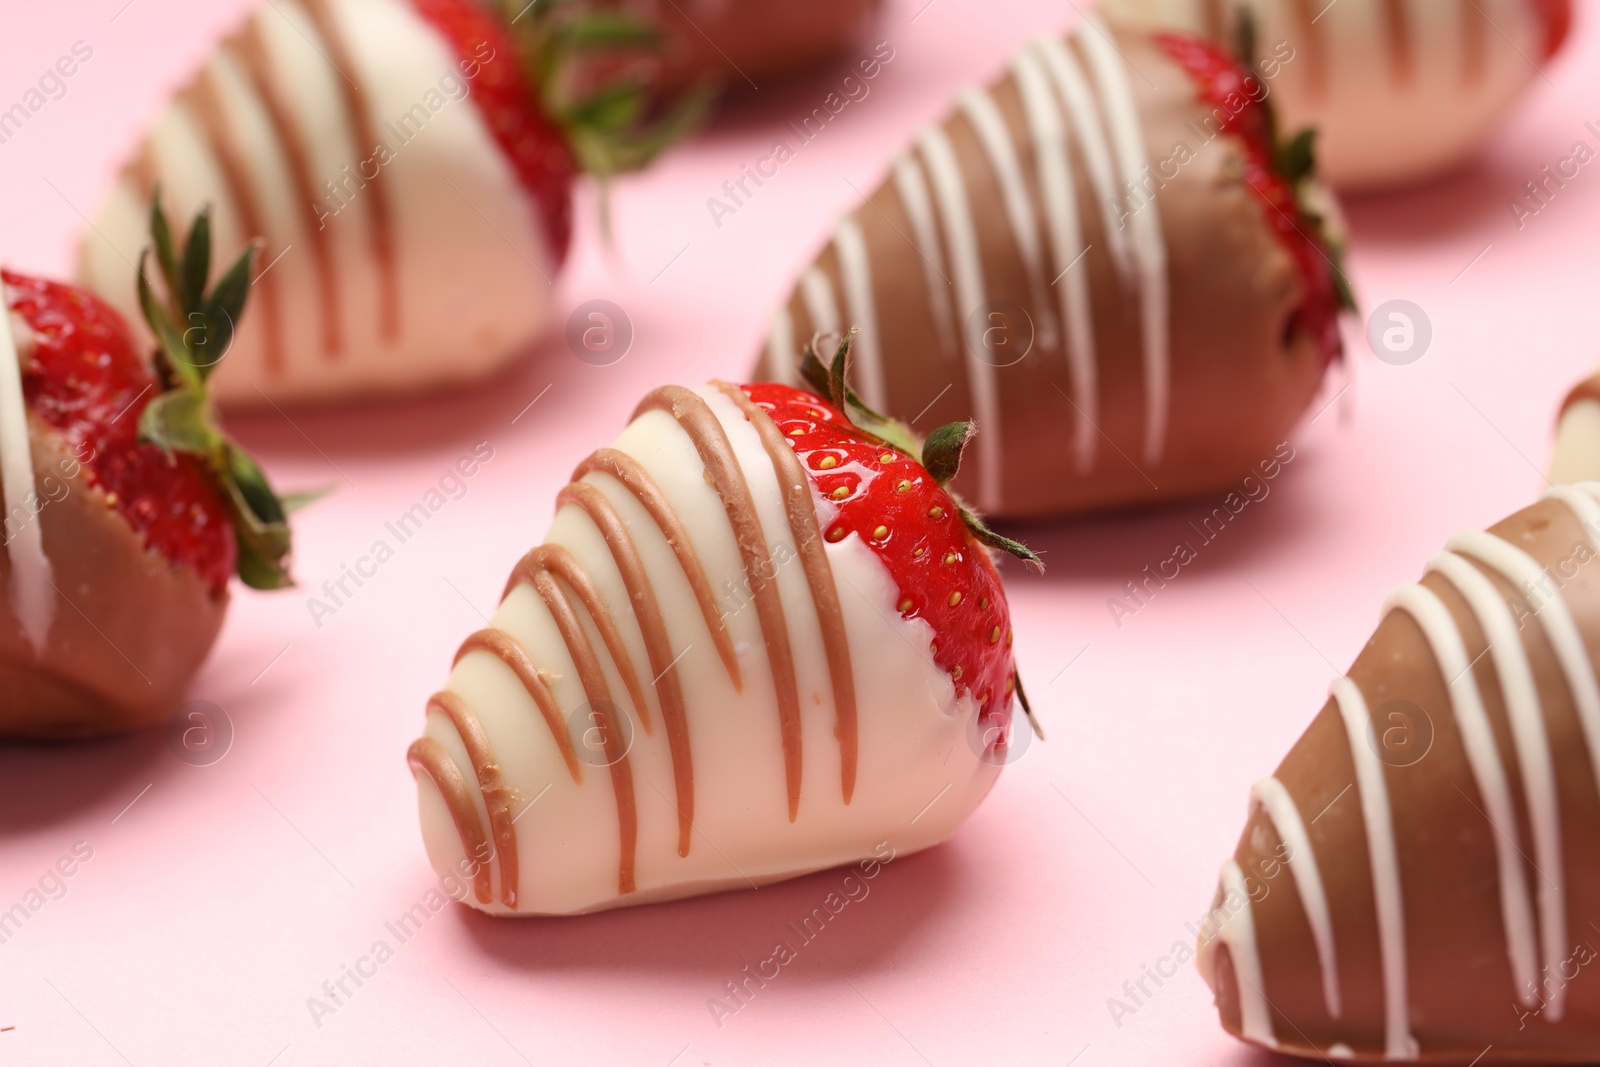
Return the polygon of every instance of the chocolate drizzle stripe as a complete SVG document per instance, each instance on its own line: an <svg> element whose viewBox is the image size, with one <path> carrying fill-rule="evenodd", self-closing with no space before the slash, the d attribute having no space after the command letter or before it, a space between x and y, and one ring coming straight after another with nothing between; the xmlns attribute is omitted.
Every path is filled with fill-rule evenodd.
<svg viewBox="0 0 1600 1067"><path fill-rule="evenodd" d="M578 482L566 486L557 496L557 508L568 504L581 508L596 526L611 552L626 589L646 647L665 726L673 768L679 828L678 852L681 857L689 855L694 811L694 786L692 754L682 690L667 628L650 578L626 525L612 503L600 490L588 483Z"/></svg>
<svg viewBox="0 0 1600 1067"><path fill-rule="evenodd" d="M1480 85L1487 74L1488 46L1488 18L1474 0L1460 0L1463 36L1462 81L1468 87Z"/></svg>
<svg viewBox="0 0 1600 1067"><path fill-rule="evenodd" d="M1264 981L1260 954L1255 932L1253 911L1243 872L1237 863L1231 860L1222 867L1221 878L1222 891L1232 900L1234 894L1246 903L1219 931L1219 938L1228 949L1238 978L1242 1036L1271 1048L1277 1045L1273 1031L1270 1005L1264 993Z"/></svg>
<svg viewBox="0 0 1600 1067"><path fill-rule="evenodd" d="M159 169L154 156L154 150L148 137L140 145L135 155L125 168L123 174L133 188L141 202L148 203L153 200L155 189L159 180Z"/></svg>
<svg viewBox="0 0 1600 1067"><path fill-rule="evenodd" d="M893 164L893 178L896 190L911 227L913 244L922 263L930 308L937 330L942 352L947 359L953 360L959 357L949 291L950 285L945 276L944 259L935 222L933 205L924 173L914 156L902 152L896 155Z"/></svg>
<svg viewBox="0 0 1600 1067"><path fill-rule="evenodd" d="M649 708L637 670L605 601L593 584L587 572L569 550L557 545L546 545L534 550L519 563L508 580L502 599L518 584L529 581L536 570L546 570L559 576L576 592L593 620L629 694L630 700L647 735L652 732Z"/></svg>
<svg viewBox="0 0 1600 1067"><path fill-rule="evenodd" d="M272 127L290 175L303 231L310 244L317 273L317 288L321 311L323 344L329 355L337 355L343 350L341 280L333 261L333 252L325 225L319 224L315 208L316 194L305 135L277 82L279 76L259 18L252 18L239 33L227 39L223 45L236 59L248 78Z"/></svg>
<svg viewBox="0 0 1600 1067"><path fill-rule="evenodd" d="M957 106L975 133L984 157L999 187L1001 204L1010 227L1014 246L1028 280L1030 300L1037 316L1038 343L1043 350L1054 350L1059 343L1054 315L1050 312L1049 287L1045 277L1036 208L1026 182L1011 128L988 89L973 88L961 93Z"/></svg>
<svg viewBox="0 0 1600 1067"><path fill-rule="evenodd" d="M1066 125L1053 97L1046 74L1035 51L1024 49L1013 60L1013 73L1036 150L1039 183L1055 267L1064 272L1057 282L1060 288L1060 312L1066 335L1065 354L1077 416L1073 443L1076 470L1086 474L1093 468L1098 442L1098 379L1089 272L1067 269L1087 252L1082 232L1078 192L1067 151Z"/></svg>
<svg viewBox="0 0 1600 1067"><path fill-rule="evenodd" d="M1290 848L1288 862L1304 912L1311 929L1319 960L1325 1004L1331 1018L1338 1019L1342 1009L1334 932L1326 889L1307 828L1299 809L1284 784L1275 777L1269 777L1257 783L1252 791L1252 800L1259 805L1276 830L1280 840Z"/></svg>
<svg viewBox="0 0 1600 1067"><path fill-rule="evenodd" d="M481 651L494 656L512 670L536 704L575 784L582 781L581 769L560 708L544 679L520 642L502 630L490 628L471 633L458 650L453 662L457 665L470 652Z"/></svg>
<svg viewBox="0 0 1600 1067"><path fill-rule="evenodd" d="M780 306L774 311L769 328L768 344L757 372L758 378L793 385L798 384L797 365L798 352L795 340L793 319L786 306Z"/></svg>
<svg viewBox="0 0 1600 1067"><path fill-rule="evenodd" d="M1538 972L1534 919L1520 841L1520 832L1506 775L1461 632L1443 601L1429 588L1415 584L1398 589L1386 600L1385 611L1402 611L1411 617L1424 635L1448 692L1452 712L1472 776L1491 825L1504 929L1515 989L1536 984Z"/></svg>
<svg viewBox="0 0 1600 1067"><path fill-rule="evenodd" d="M229 119L212 67L203 69L195 81L180 93L179 100L194 116L223 177L229 196L237 210L246 241L262 240L262 258L270 261L273 250L252 180L252 169L244 158L233 138L234 123ZM280 376L284 371L283 325L277 276L259 277L265 365L268 375Z"/></svg>
<svg viewBox="0 0 1600 1067"><path fill-rule="evenodd" d="M788 522L804 570L821 631L831 681L836 717L836 733L840 748L843 803L847 805L852 801L858 762L858 719L852 659L837 588L817 518L811 482L802 464L769 414L737 387L717 381L716 387L733 401L756 430L769 457L785 503Z"/></svg>
<svg viewBox="0 0 1600 1067"><path fill-rule="evenodd" d="M867 245L860 226L852 215L847 215L838 223L833 242L850 321L860 329L854 348L856 377L863 397L869 406L882 409L887 399L872 270Z"/></svg>
<svg viewBox="0 0 1600 1067"><path fill-rule="evenodd" d="M1340 715L1354 768L1372 877L1385 1009L1385 1056L1391 1059L1416 1059L1419 1049L1410 1027L1404 908L1396 838L1383 763L1367 739L1373 727L1368 706L1358 686L1346 676L1333 682L1330 694Z"/></svg>
<svg viewBox="0 0 1600 1067"><path fill-rule="evenodd" d="M1207 39L1214 41L1224 41L1225 23L1223 9L1223 0L1200 0L1202 28L1202 32Z"/></svg>
<svg viewBox="0 0 1600 1067"><path fill-rule="evenodd" d="M839 333L843 328L831 278L815 264L802 274L799 285L805 311L810 323L813 333Z"/></svg>
<svg viewBox="0 0 1600 1067"><path fill-rule="evenodd" d="M1406 0L1380 0L1384 19L1385 39L1389 57L1391 81L1396 85L1409 85L1414 77L1414 48L1410 18L1406 8Z"/></svg>
<svg viewBox="0 0 1600 1067"><path fill-rule="evenodd" d="M509 790L503 780L500 768L494 757L493 750L476 716L459 695L446 691L435 694L428 702L427 712L440 712L448 718L462 741L472 765L487 811L496 854L500 858L501 898L506 907L516 910L518 882L517 851Z"/></svg>
<svg viewBox="0 0 1600 1067"><path fill-rule="evenodd" d="M465 779L442 745L432 738L424 737L413 742L408 748L407 761L414 774L426 774L440 793L456 827L467 856L477 862L474 874L474 890L478 901L487 905L492 899L489 864L481 861L491 855L490 846Z"/></svg>
<svg viewBox="0 0 1600 1067"><path fill-rule="evenodd" d="M1444 577L1465 600L1484 635L1512 735L1533 839L1535 867L1540 871L1563 871L1559 799L1542 706L1529 657L1512 612L1490 579L1463 557L1446 551L1431 559L1427 569ZM1558 969L1567 952L1564 892L1552 878L1542 877L1536 883L1538 895L1540 950L1546 970ZM1545 991L1545 1008L1552 1021L1558 1021L1563 1013L1564 987ZM1517 982L1516 995L1526 1008L1534 1005L1534 988Z"/></svg>
<svg viewBox="0 0 1600 1067"><path fill-rule="evenodd" d="M507 590L526 582L540 595L554 620L576 668L589 707L588 721L600 732L617 808L620 842L618 877L619 896L635 891L635 867L637 847L638 815L631 767L622 729L612 718L619 713L614 704L604 670L572 604L554 577L557 572L570 581L575 572L581 580L573 586L593 618L606 610L570 552L560 545L546 544L533 549L517 564Z"/></svg>
<svg viewBox="0 0 1600 1067"><path fill-rule="evenodd" d="M1135 210L1129 223L1137 275L1145 384L1145 428L1144 457L1148 463L1159 464L1164 452L1170 403L1170 298L1166 248L1158 202L1153 196ZM1083 52L1096 86L1118 168L1124 183L1136 183L1150 163L1138 107L1122 56L1108 32L1093 13L1082 19L1074 35Z"/></svg>
<svg viewBox="0 0 1600 1067"><path fill-rule="evenodd" d="M372 117L351 78L358 76L359 70L329 0L301 0L303 6L327 48L345 113L350 122L358 156L363 157L376 150L378 139ZM395 220L387 186L381 172L366 184L364 199L371 203L369 242L379 275L379 334L388 341L399 335L398 261L395 246Z"/></svg>
<svg viewBox="0 0 1600 1067"><path fill-rule="evenodd" d="M696 599L714 644L736 690L742 692L742 676L732 642L717 608L711 586L687 532L664 493L642 465L625 453L609 448L599 449L580 464L572 474L573 482L594 471L608 474L622 483L651 516L674 552Z"/></svg>
<svg viewBox="0 0 1600 1067"><path fill-rule="evenodd" d="M704 465L705 475L721 499L739 549L765 641L778 708L790 822L798 817L802 768L801 728L797 682L788 627L767 543L748 484L721 423L702 397L680 386L664 386L650 393L634 412L633 418L656 409L671 415L690 437Z"/></svg>
<svg viewBox="0 0 1600 1067"><path fill-rule="evenodd" d="M1298 38L1303 41L1306 54L1306 85L1309 96L1314 100L1323 98L1327 92L1327 65L1324 36L1318 20L1322 4L1317 0L1293 0L1291 7Z"/></svg>

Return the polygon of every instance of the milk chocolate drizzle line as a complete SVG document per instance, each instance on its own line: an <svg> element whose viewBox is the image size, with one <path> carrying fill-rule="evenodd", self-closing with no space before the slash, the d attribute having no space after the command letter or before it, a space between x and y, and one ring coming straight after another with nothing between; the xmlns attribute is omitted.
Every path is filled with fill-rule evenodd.
<svg viewBox="0 0 1600 1067"><path fill-rule="evenodd" d="M608 498L592 485L576 481L557 494L557 508L570 504L581 508L596 526L611 552L626 589L645 644L666 729L673 766L679 827L678 855L689 855L694 806L692 756L683 697L667 628L645 566L624 521Z"/></svg>
<svg viewBox="0 0 1600 1067"><path fill-rule="evenodd" d="M609 611L571 551L560 545L546 544L533 549L517 564L507 585L507 596L518 585L528 583L540 595L555 622L575 666L588 703L592 724L601 734L617 807L621 844L618 875L618 894L634 892L638 818L631 766L622 729L614 719L620 712L613 702L604 669L569 597L555 579L556 574L569 584L603 632L610 623ZM633 669L624 651L617 664L625 675Z"/></svg>
<svg viewBox="0 0 1600 1067"><path fill-rule="evenodd" d="M225 40L223 47L237 59L261 103L279 144L293 185L293 198L299 212L302 230L310 244L316 268L324 347L334 356L343 350L340 283L326 226L319 222L314 207L317 196L305 136L277 82L277 74L260 20L251 18L240 32Z"/></svg>
<svg viewBox="0 0 1600 1067"><path fill-rule="evenodd" d="M229 196L238 211L240 225L248 239L263 239L262 256L269 262L273 253L272 246L266 242L268 231L251 177L251 170L234 139L234 124L229 122L213 69L206 67L193 82L181 92L179 98L195 118L223 177ZM283 371L284 351L278 278L270 275L259 278L266 369L273 375Z"/></svg>
<svg viewBox="0 0 1600 1067"><path fill-rule="evenodd" d="M1462 80L1465 85L1471 86L1482 82L1487 72L1489 23L1487 15L1477 7L1475 0L1462 0L1463 38L1463 51Z"/></svg>
<svg viewBox="0 0 1600 1067"><path fill-rule="evenodd" d="M429 737L422 737L408 747L407 761L414 774L426 774L442 796L468 856L480 858L488 856L490 846L464 777L441 743ZM490 903L492 896L488 863L479 863L474 874L475 895L481 903Z"/></svg>
<svg viewBox="0 0 1600 1067"><path fill-rule="evenodd" d="M736 690L742 693L742 677L730 637L722 623L709 582L687 532L664 494L642 465L624 452L602 447L575 468L571 477L574 483L588 473L601 472L611 475L624 485L650 514L677 557L699 606L713 641Z"/></svg>
<svg viewBox="0 0 1600 1067"><path fill-rule="evenodd" d="M458 649L454 661L456 665L470 652L483 651L500 659L517 677L534 701L552 736L574 782L582 782L581 769L560 708L539 670L520 643L502 630L489 628L472 633Z"/></svg>
<svg viewBox="0 0 1600 1067"><path fill-rule="evenodd" d="M436 693L428 703L428 712L439 711L450 720L465 747L487 809L494 848L500 856L501 897L506 906L515 910L519 883L514 821L511 809L512 792L505 784L491 746L478 719L462 698L450 691Z"/></svg>
<svg viewBox="0 0 1600 1067"><path fill-rule="evenodd" d="M1327 63L1324 38L1316 23L1321 12L1321 4L1316 0L1293 0L1292 12L1297 40L1302 42L1306 55L1306 79L1307 91L1313 99L1319 99L1327 93ZM1213 36L1212 40L1221 40L1219 36Z"/></svg>
<svg viewBox="0 0 1600 1067"><path fill-rule="evenodd" d="M336 67L334 79L352 127L358 156L373 152L379 142L370 112L350 79L357 76L359 69L328 0L301 0L305 10L329 49L331 61ZM398 265L395 244L393 211L383 173L379 174L366 182L365 197L371 204L369 240L379 275L379 322L381 337L392 340L399 333Z"/></svg>
<svg viewBox="0 0 1600 1067"><path fill-rule="evenodd" d="M671 415L688 434L704 464L706 477L716 490L723 503L743 561L765 641L778 707L791 823L797 818L801 784L802 756L798 688L787 622L776 582L776 573L750 490L723 427L702 397L680 386L666 386L653 391L635 410L633 418L655 409Z"/></svg>
<svg viewBox="0 0 1600 1067"><path fill-rule="evenodd" d="M1392 81L1397 85L1408 85L1413 81L1415 60L1410 17L1406 9L1406 0L1380 0L1383 10L1387 46L1390 60Z"/></svg>
<svg viewBox="0 0 1600 1067"><path fill-rule="evenodd" d="M837 587L824 546L807 473L771 416L737 387L718 381L715 386L733 401L756 430L771 461L784 498L788 521L802 564L821 629L832 686L836 716L836 731L840 748L843 802L851 803L857 770L858 729L853 668Z"/></svg>

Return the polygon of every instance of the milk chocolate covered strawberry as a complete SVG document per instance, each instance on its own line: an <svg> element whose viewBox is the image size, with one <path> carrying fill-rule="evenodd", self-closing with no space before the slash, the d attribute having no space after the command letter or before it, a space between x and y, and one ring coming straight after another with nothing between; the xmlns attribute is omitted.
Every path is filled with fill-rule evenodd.
<svg viewBox="0 0 1600 1067"><path fill-rule="evenodd" d="M1277 770L1253 788L1247 822L1232 859L1224 865L1197 957L1227 1031L1260 1046L1333 1062L1413 1061L1454 1065L1590 1063L1600 1060L1600 937L1593 920L1600 911L1600 660L1600 481L1553 484L1537 503L1484 530L1459 533L1428 561L1419 580L1388 597L1375 633ZM1570 471L1600 471L1600 439L1564 435L1555 466Z"/></svg>
<svg viewBox="0 0 1600 1067"><path fill-rule="evenodd" d="M159 721L176 709L222 624L233 574L254 588L273 589L290 583L284 564L291 544L284 509L255 463L221 432L207 389L215 352L225 350L250 292L253 253L247 252L210 284L210 219L200 215L180 250L158 206L152 217L155 255L143 257L137 286L148 327L160 340L153 362L144 356L120 314L81 288L0 271L8 314L0 318L0 491L5 517L0 577L0 736L60 737L129 729Z"/></svg>
<svg viewBox="0 0 1600 1067"><path fill-rule="evenodd" d="M581 92L570 91L571 66L600 51L647 47L654 36L617 12L583 13L564 1L511 5L503 18L475 0L271 0L227 39L163 112L120 177L80 252L79 274L85 284L130 317L139 305L124 263L141 244L143 222L156 185L182 213L213 203L216 243L228 250L261 239L252 321L243 326L212 383L219 400L241 403L335 399L482 379L528 348L550 324L552 281L571 243L573 185L583 170L604 175L642 165L692 118L694 101L651 120L646 85L627 78Z"/></svg>
<svg viewBox="0 0 1600 1067"><path fill-rule="evenodd" d="M903 854L943 841L986 795L1003 764L1021 691L1013 662L1011 617L988 545L1034 560L1026 549L992 533L946 489L972 431L967 425L946 426L923 443L866 410L844 387L842 358L815 376L832 398L782 384L663 387L646 396L621 436L577 465L546 539L515 565L494 618L462 644L446 687L428 701L425 734L410 749L427 851L438 871L474 870L471 905L496 913L567 914L765 883L870 856L881 841Z"/></svg>
<svg viewBox="0 0 1600 1067"><path fill-rule="evenodd" d="M758 376L793 381L796 352L813 331L860 327L855 385L870 404L898 412L926 411L931 420L975 419L983 430L958 487L989 513L1026 516L1109 508L1215 490L1234 483L1282 441L1317 391L1325 370L1341 353L1338 318L1346 293L1314 180L1310 134L1286 140L1272 118L1266 82L1222 51L1195 38L1112 31L1090 18L1067 37L1041 36L1017 53L1005 78L959 95L953 116L920 132L867 202L844 219L774 320Z"/></svg>
<svg viewBox="0 0 1600 1067"><path fill-rule="evenodd" d="M1319 155L1325 177L1341 189L1397 185L1429 178L1469 157L1540 75L1541 67L1557 54L1569 35L1573 14L1572 0L1341 0L1337 4L1303 0L1102 0L1100 9L1108 20L1137 29L1189 31L1219 42L1233 42L1240 12L1248 11L1260 28L1255 58L1274 72L1273 89L1286 122L1319 129Z"/></svg>

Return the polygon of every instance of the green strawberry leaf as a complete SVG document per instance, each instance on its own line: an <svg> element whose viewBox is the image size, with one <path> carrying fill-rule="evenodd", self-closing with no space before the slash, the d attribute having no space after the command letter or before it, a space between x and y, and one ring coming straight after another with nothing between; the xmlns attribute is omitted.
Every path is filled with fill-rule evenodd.
<svg viewBox="0 0 1600 1067"><path fill-rule="evenodd" d="M191 225L181 257L175 251L176 245L157 191L150 218L152 245L141 254L138 289L141 310L158 342L153 361L163 391L148 402L139 419L139 437L171 456L177 452L198 457L229 506L238 552L237 574L248 587L265 590L286 588L294 583L286 566L293 542L287 518L290 507L276 494L258 464L223 432L207 390L207 380L227 353L247 303L256 247L248 246L208 291L213 243L208 209L200 213ZM163 280L166 300L159 298L145 268L153 253ZM293 501L299 506L315 498L303 496Z"/></svg>
<svg viewBox="0 0 1600 1067"><path fill-rule="evenodd" d="M922 449L922 464L942 487L947 485L958 472L965 449L977 432L975 422L953 422L935 429L927 438Z"/></svg>

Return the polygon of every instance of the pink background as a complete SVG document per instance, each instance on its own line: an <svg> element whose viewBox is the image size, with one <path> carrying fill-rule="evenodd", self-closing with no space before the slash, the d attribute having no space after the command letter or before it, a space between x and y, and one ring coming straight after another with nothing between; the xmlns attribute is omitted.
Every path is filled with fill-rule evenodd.
<svg viewBox="0 0 1600 1067"><path fill-rule="evenodd" d="M235 420L281 486L335 488L298 522L300 593L237 596L223 639L193 693L224 708L237 732L231 751L209 768L180 763L159 733L83 745L0 747L0 910L11 906L80 840L94 856L0 953L0 1062L38 1064L628 1063L649 1065L818 1063L1267 1064L1220 1032L1201 980L1189 966L1117 1026L1106 1001L1189 934L1241 825L1249 783L1271 771L1370 632L1381 600L1460 527L1481 527L1533 499L1561 392L1591 367L1600 308L1600 172L1590 167L1519 233L1505 202L1544 165L1568 154L1600 96L1592 19L1473 169L1424 191L1349 204L1352 275L1366 308L1405 297L1432 317L1434 347L1410 367L1378 363L1352 323L1349 391L1293 438L1298 458L1214 545L1119 630L1105 602L1145 565L1163 559L1206 505L1025 530L1051 564L1043 579L1010 571L1019 657L1051 739L1030 749L950 844L892 866L743 1010L716 1025L706 1003L839 882L835 871L756 891L571 920L491 921L456 906L439 913L339 1010L316 1025L306 1005L435 882L421 849L404 752L459 640L490 610L510 564L542 534L555 492L576 460L612 435L651 384L742 374L773 306L839 214L879 177L888 151L1033 31L1061 23L1059 5L1021 0L934 0L896 0L878 32L897 52L870 92L718 229L704 201L766 151L780 123L814 108L842 72L761 91L685 149L616 189L617 256L606 262L585 199L576 252L558 287L561 310L600 296L623 305L638 331L632 354L607 369L579 363L558 339L490 388L420 404ZM29 271L58 272L137 131L249 0L133 0L65 4L10 4L0 44L0 107L7 106L79 38L95 57L0 153L0 261ZM316 628L304 600L482 439L496 458L342 610Z"/></svg>

